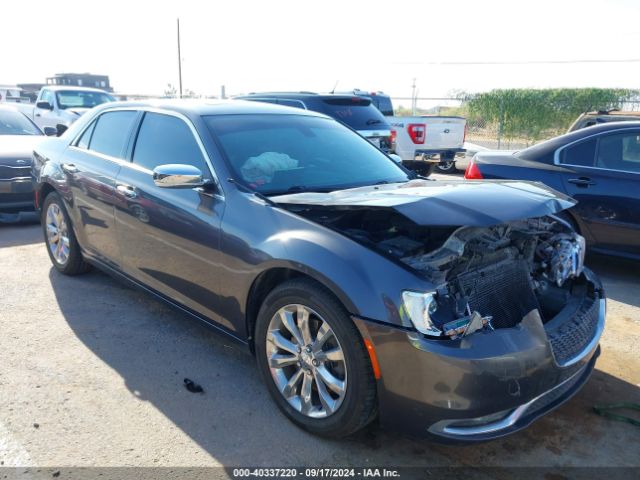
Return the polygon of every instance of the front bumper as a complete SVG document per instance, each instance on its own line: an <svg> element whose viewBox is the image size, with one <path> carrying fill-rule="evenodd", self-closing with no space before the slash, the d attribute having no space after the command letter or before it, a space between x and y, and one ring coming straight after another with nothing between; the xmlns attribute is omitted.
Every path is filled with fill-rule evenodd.
<svg viewBox="0 0 640 480"><path fill-rule="evenodd" d="M416 332L357 318L353 318L363 336L373 344L381 372L378 388L380 419L383 426L419 437L429 437L445 443L457 443L491 440L520 430L572 397L589 378L599 352L598 343L604 327L606 306L601 287L589 271L585 273L598 295L595 306L589 311L595 316L587 336L579 335L580 349L572 343L569 352L558 339L559 326L546 327L535 310L514 327L478 332L458 340L431 340ZM579 320L580 311L565 321L566 325ZM564 333L562 339L575 342L571 331Z"/></svg>
<svg viewBox="0 0 640 480"><path fill-rule="evenodd" d="M31 177L17 177L8 179L0 179L0 211L9 211L14 212L22 210L34 210L33 191L33 186Z"/></svg>

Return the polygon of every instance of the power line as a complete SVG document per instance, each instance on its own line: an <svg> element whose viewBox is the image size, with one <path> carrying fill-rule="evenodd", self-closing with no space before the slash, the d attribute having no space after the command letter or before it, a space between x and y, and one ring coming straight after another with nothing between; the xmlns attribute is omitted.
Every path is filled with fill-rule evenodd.
<svg viewBox="0 0 640 480"><path fill-rule="evenodd" d="M635 59L594 59L572 60L543 60L521 61L454 61L432 62L390 62L394 64L415 65L525 65L548 64L578 64L583 63L587 64L600 63L635 63L640 62L640 58Z"/></svg>

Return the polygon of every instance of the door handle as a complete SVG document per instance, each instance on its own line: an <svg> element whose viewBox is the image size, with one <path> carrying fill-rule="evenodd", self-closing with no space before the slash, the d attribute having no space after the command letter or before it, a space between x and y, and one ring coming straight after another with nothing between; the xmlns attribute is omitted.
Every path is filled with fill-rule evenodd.
<svg viewBox="0 0 640 480"><path fill-rule="evenodd" d="M135 198L137 197L137 193L135 191L134 187L127 185L117 185L116 190L122 194L126 197L131 198Z"/></svg>
<svg viewBox="0 0 640 480"><path fill-rule="evenodd" d="M74 164L68 163L64 163L60 165L63 171L69 174L77 173L79 170Z"/></svg>
<svg viewBox="0 0 640 480"><path fill-rule="evenodd" d="M568 182L576 185L580 187L586 187L591 186L596 184L596 182L592 181L590 178L586 177L580 177L578 178L574 178L568 179Z"/></svg>
<svg viewBox="0 0 640 480"><path fill-rule="evenodd" d="M36 113L35 115L36 117L40 117L42 115L40 113Z"/></svg>

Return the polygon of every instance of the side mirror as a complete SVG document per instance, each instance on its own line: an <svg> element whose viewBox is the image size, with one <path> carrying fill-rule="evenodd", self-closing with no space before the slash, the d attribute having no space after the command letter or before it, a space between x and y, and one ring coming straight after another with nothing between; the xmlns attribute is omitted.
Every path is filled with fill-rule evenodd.
<svg viewBox="0 0 640 480"><path fill-rule="evenodd" d="M36 103L36 107L40 109L53 110L53 106L47 101L39 101Z"/></svg>
<svg viewBox="0 0 640 480"><path fill-rule="evenodd" d="M56 127L57 134L58 138L60 136L66 132L68 128L68 126L63 124L57 124Z"/></svg>
<svg viewBox="0 0 640 480"><path fill-rule="evenodd" d="M167 164L158 166L153 171L153 179L156 186L166 188L192 188L202 186L206 183L200 170L192 165L178 164Z"/></svg>
<svg viewBox="0 0 640 480"><path fill-rule="evenodd" d="M58 136L58 130L54 127L49 126L45 126L43 130L44 134L47 136Z"/></svg>
<svg viewBox="0 0 640 480"><path fill-rule="evenodd" d="M402 160L400 156L396 154L389 154L389 157L397 163L401 164L402 162Z"/></svg>

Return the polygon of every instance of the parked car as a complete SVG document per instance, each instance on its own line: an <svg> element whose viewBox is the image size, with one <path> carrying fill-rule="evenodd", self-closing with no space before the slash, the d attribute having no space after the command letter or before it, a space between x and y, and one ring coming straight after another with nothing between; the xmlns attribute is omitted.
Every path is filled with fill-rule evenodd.
<svg viewBox="0 0 640 480"><path fill-rule="evenodd" d="M640 112L609 110L588 112L580 115L570 127L567 133L591 126L603 123L625 121L640 121Z"/></svg>
<svg viewBox="0 0 640 480"><path fill-rule="evenodd" d="M367 139L386 153L393 153L393 143L389 124L382 114L372 105L370 100L353 95L327 94L320 94L308 92L279 92L277 93L253 93L249 95L235 97L236 99L254 101L259 101L291 107L311 110L325 114L348 126Z"/></svg>
<svg viewBox="0 0 640 480"><path fill-rule="evenodd" d="M541 182L576 199L578 205L563 213L578 232L586 238L588 246L594 251L607 254L640 258L640 191L638 187L640 178L640 122L629 121L601 124L566 134L517 152L479 152L465 172L465 179L518 179Z"/></svg>
<svg viewBox="0 0 640 480"><path fill-rule="evenodd" d="M11 106L2 104L0 108L0 222L19 221L22 212L34 210L31 174L31 159L33 149L42 138L43 134L37 126L24 115ZM54 129L51 133L56 134Z"/></svg>
<svg viewBox="0 0 640 480"><path fill-rule="evenodd" d="M455 161L455 170L453 170L449 173L460 171L464 172L475 155L476 153L491 150L488 148L480 145L465 141L463 145L464 152L460 152L456 154Z"/></svg>
<svg viewBox="0 0 640 480"><path fill-rule="evenodd" d="M48 127L57 127L61 125L68 127L89 109L101 104L115 101L114 97L108 93L99 89L80 87L58 86L47 86L40 90L35 106L31 104L17 104L18 108L41 128Z"/></svg>
<svg viewBox="0 0 640 480"><path fill-rule="evenodd" d="M357 95L369 99L374 106L386 117L393 117L394 115L393 103L391 97L383 92L379 91L372 91L370 92L358 89L354 89L354 90L342 92L336 92L340 94Z"/></svg>
<svg viewBox="0 0 640 480"><path fill-rule="evenodd" d="M404 165L414 170L430 172L434 169L442 173L452 173L456 171L456 164L461 155L465 153L466 121L463 117L432 115L410 116L395 116L391 97L381 92L371 92L355 89L352 94L370 99L375 106L386 116L394 131L395 141L395 152L402 160Z"/></svg>
<svg viewBox="0 0 640 480"><path fill-rule="evenodd" d="M598 278L583 265L583 239L555 215L576 202L542 185L524 182L440 182L417 178L353 131L325 115L258 102L163 102L101 105L72 125L63 136L45 140L35 151L33 169L46 249L56 270L69 275L84 273L91 264L126 280L236 340L255 355L259 370L275 403L290 420L313 434L338 437L358 431L379 415L383 426L445 441L482 441L517 431L569 399L587 380L595 364L605 317L605 297Z"/></svg>

